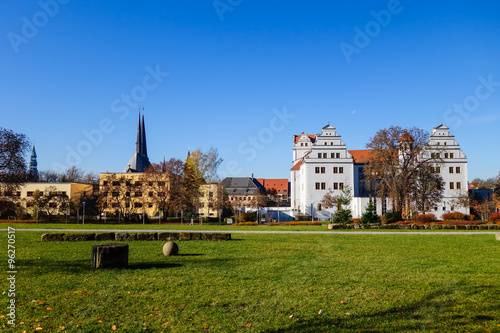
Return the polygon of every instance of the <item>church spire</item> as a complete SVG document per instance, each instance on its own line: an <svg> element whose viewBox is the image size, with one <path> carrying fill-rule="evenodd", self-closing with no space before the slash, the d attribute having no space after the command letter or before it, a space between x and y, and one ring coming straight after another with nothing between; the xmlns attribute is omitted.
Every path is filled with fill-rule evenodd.
<svg viewBox="0 0 500 333"><path fill-rule="evenodd" d="M126 167L125 172L144 172L146 168L150 165L149 159L147 155L146 136L145 130L144 115L140 116L142 115L139 108L138 122L135 147L135 152L133 156Z"/></svg>
<svg viewBox="0 0 500 333"><path fill-rule="evenodd" d="M29 180L34 182L38 181L38 177L37 160L37 156L35 148L35 147L34 143L33 146L30 158L29 167Z"/></svg>

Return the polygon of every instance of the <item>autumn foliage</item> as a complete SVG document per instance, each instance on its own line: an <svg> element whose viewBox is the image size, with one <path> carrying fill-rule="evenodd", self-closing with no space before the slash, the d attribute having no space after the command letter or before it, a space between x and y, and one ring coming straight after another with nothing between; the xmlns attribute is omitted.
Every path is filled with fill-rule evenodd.
<svg viewBox="0 0 500 333"><path fill-rule="evenodd" d="M496 212L498 213L494 213L490 214L489 219L490 222L494 222L496 223L500 222L500 213Z"/></svg>
<svg viewBox="0 0 500 333"><path fill-rule="evenodd" d="M412 217L412 220L417 223L422 223L435 222L436 220L436 218L434 214L417 214Z"/></svg>

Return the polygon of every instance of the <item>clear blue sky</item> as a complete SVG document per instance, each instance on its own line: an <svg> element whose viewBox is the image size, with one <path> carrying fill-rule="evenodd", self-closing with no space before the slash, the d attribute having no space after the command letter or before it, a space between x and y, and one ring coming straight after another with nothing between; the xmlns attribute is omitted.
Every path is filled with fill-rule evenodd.
<svg viewBox="0 0 500 333"><path fill-rule="evenodd" d="M247 0L193 1L81 1L59 0L23 1L8 0L0 2L0 53L1 69L0 84L1 126L28 135L36 144L40 171L75 164L88 172L123 171L134 151L138 109L144 106L149 158L153 162L172 157L185 159L187 150L217 148L222 158L221 175L288 178L291 165L293 133L318 132L329 122L335 126L349 149L361 149L378 130L392 125L417 126L429 131L442 122L449 126L468 157L469 179L495 177L500 170L499 136L500 114L500 3L495 1L251 1Z"/></svg>

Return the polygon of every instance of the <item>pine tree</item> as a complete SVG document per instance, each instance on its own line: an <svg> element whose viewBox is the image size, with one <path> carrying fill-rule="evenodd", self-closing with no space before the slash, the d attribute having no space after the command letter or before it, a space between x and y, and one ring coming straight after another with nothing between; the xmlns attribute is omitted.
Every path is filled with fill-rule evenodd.
<svg viewBox="0 0 500 333"><path fill-rule="evenodd" d="M371 199L365 211L362 215L360 222L363 224L380 223L380 217L376 214L376 209Z"/></svg>

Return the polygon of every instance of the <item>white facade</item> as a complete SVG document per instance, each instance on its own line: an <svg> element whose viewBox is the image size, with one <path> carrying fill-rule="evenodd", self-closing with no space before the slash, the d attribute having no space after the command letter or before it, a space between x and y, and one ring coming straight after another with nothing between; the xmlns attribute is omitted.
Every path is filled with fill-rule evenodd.
<svg viewBox="0 0 500 333"><path fill-rule="evenodd" d="M322 208L321 201L331 188L335 194L346 186L351 186L353 197L350 207L354 218L360 218L369 202L368 194L364 187L363 176L364 159L370 150L348 150L335 128L328 123L319 135L309 135L305 132L299 135L294 135L293 156L293 166L291 170L291 207L295 215L305 215L312 216L316 219L327 220L334 214L335 208ZM453 200L461 194L466 194L468 185L467 172L467 159L447 127L442 124L434 128L428 143L428 149L423 153L422 157L439 152L443 162L438 168L445 183L444 198L432 213L439 219L443 213L457 211L468 214L468 209L461 207L455 207ZM375 202L378 215L383 215L386 211L391 209L390 204L385 200L378 198Z"/></svg>
<svg viewBox="0 0 500 333"><path fill-rule="evenodd" d="M435 207L433 213L438 217L445 213L456 211L469 215L469 209L462 207L455 207L454 201L457 197L468 194L467 158L447 126L442 124L434 128L429 140L427 150L424 154L424 157L430 157L431 153L439 154L443 162L441 165L436 165L443 179L445 187L441 204Z"/></svg>

